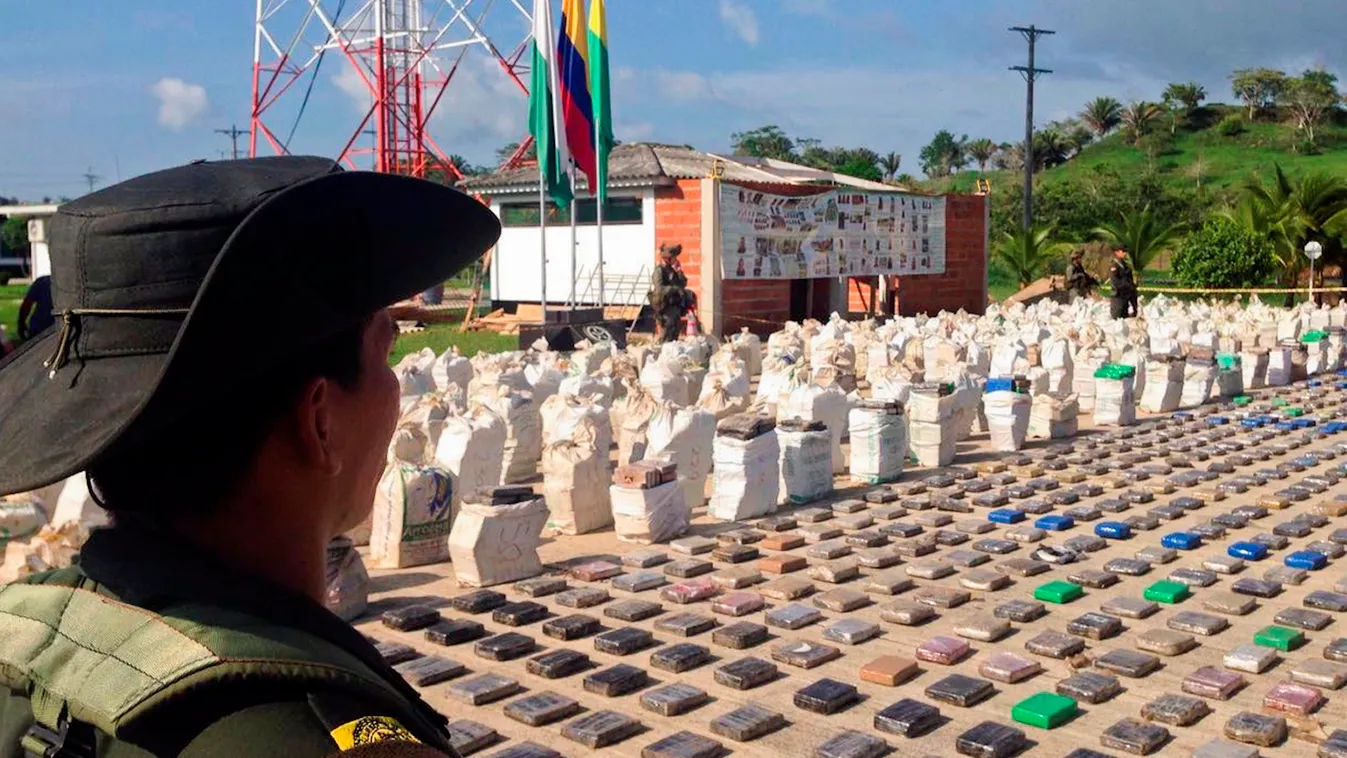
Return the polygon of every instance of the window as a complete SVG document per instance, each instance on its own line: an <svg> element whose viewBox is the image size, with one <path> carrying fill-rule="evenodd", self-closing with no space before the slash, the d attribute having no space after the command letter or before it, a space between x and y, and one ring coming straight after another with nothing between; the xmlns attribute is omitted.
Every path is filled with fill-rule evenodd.
<svg viewBox="0 0 1347 758"><path fill-rule="evenodd" d="M641 198L620 197L608 199L604 209L604 225L639 224L643 222L643 203ZM502 225L506 227L537 227L539 223L539 204L535 202L511 202L502 204L500 209ZM578 225L595 225L597 217L597 203L595 198L586 198L575 201ZM547 222L549 226L570 224L570 208L561 208L549 201L547 205Z"/></svg>

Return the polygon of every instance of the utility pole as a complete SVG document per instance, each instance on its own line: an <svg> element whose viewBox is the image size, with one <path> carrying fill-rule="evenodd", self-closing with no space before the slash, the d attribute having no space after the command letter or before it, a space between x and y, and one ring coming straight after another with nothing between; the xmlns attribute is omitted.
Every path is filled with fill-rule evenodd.
<svg viewBox="0 0 1347 758"><path fill-rule="evenodd" d="M1052 70L1035 68L1035 52L1036 40L1039 36L1056 34L1051 30L1039 29L1032 25L1028 27L1011 27L1009 31L1021 33L1028 42L1028 66L1013 66L1009 68L1022 74L1027 84L1026 116L1025 125L1025 142L1023 150L1024 166L1023 211L1023 227L1027 232L1032 226L1032 200L1034 161L1032 141L1034 129L1033 109L1034 105L1034 82L1039 74L1052 73Z"/></svg>
<svg viewBox="0 0 1347 758"><path fill-rule="evenodd" d="M80 176L85 179L88 184L90 193L92 193L96 182L102 178L102 177L93 173L90 166L85 173Z"/></svg>
<svg viewBox="0 0 1347 758"><path fill-rule="evenodd" d="M238 129L234 124L228 129L214 129L215 133L231 137L232 147L232 158L236 161L239 157L238 142L238 138L243 135L249 134L248 131Z"/></svg>

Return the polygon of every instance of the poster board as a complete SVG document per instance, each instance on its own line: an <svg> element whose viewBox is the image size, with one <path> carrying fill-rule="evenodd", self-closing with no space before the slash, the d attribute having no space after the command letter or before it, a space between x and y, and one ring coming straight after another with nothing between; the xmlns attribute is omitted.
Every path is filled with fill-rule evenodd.
<svg viewBox="0 0 1347 758"><path fill-rule="evenodd" d="M896 192L865 192L840 189L803 196L783 196L723 182L720 186L721 261L723 279L793 279L855 276L941 274L945 269L945 198Z"/></svg>

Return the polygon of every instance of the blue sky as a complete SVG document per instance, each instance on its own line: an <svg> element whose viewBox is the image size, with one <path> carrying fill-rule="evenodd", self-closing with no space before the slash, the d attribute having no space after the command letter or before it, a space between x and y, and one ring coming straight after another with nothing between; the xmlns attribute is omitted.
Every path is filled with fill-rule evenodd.
<svg viewBox="0 0 1347 758"><path fill-rule="evenodd" d="M1347 19L1332 0L885 0L608 0L618 139L685 143L709 150L728 150L730 133L770 123L830 145L862 145L903 154L903 170L919 174L917 153L938 128L1005 141L1023 136L1023 83L1007 66L1023 63L1024 42L1004 29L1009 25L1034 23L1059 32L1041 43L1039 65L1055 70L1039 84L1038 122L1073 114L1090 97L1107 94L1123 100L1156 99L1168 80L1199 80L1216 99L1231 100L1226 75L1235 67L1263 65L1294 71L1319 64L1342 73ZM47 2L0 0L5 20L0 41L0 196L75 196L88 186L80 175L90 169L103 183L198 158L219 159L230 143L214 129L248 125L253 37L253 0L68 0L58 15ZM479 163L489 161L496 147L525 134L526 103L522 93L477 45L467 51L433 123L433 135L445 149ZM355 129L366 98L349 64L332 54L314 81L309 105L290 145L293 151L335 155ZM528 22L509 0L452 0L475 16L490 5L482 27L507 54L524 39ZM267 115L277 133L289 134L306 78ZM299 27L286 19L302 3L288 0L271 28L281 38ZM344 13L353 14L366 0L345 0ZM321 0L333 12L341 0ZM422 0L428 9L444 0Z"/></svg>

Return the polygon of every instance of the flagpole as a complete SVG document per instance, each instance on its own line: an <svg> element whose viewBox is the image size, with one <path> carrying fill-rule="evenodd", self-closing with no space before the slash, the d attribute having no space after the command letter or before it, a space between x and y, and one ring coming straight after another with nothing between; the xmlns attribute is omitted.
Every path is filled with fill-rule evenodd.
<svg viewBox="0 0 1347 758"><path fill-rule="evenodd" d="M575 198L576 185L574 168L571 173L571 183L572 197L570 207L570 230L571 234L570 251L570 286L569 301L571 309L575 307L577 298L576 285L577 250L577 204Z"/></svg>
<svg viewBox="0 0 1347 758"><path fill-rule="evenodd" d="M597 244L599 306L601 315L605 304L604 297L605 288L604 277L603 215L603 201L597 193L597 188L592 188L596 203L596 217L598 240Z"/></svg>
<svg viewBox="0 0 1347 758"><path fill-rule="evenodd" d="M540 242L541 286L541 301L542 323L546 325L547 295L546 239L547 227L546 223L547 199L547 190L546 175L542 161L542 157L539 153L538 167L539 173Z"/></svg>

